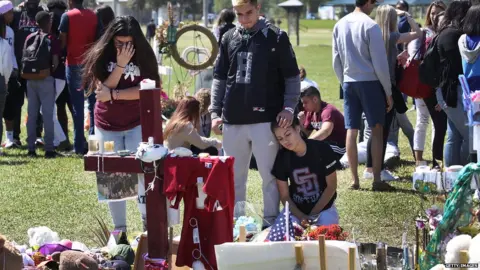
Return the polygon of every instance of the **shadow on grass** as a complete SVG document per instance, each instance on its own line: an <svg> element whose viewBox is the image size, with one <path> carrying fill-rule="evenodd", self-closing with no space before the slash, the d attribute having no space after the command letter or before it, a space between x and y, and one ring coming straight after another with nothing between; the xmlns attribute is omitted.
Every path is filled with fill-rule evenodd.
<svg viewBox="0 0 480 270"><path fill-rule="evenodd" d="M385 164L386 167L393 170L399 167L415 167L415 161L410 160L400 159L399 157L395 157L388 160L387 161Z"/></svg>
<svg viewBox="0 0 480 270"><path fill-rule="evenodd" d="M420 197L421 199L426 200L427 200L427 198L424 194L412 189L407 189L395 187L396 189L393 191L373 191L372 189L364 188L360 188L356 191L374 192L379 193L401 193L409 195L416 195Z"/></svg>
<svg viewBox="0 0 480 270"><path fill-rule="evenodd" d="M30 161L28 160L0 160L0 165L4 165L15 166L24 165L28 163Z"/></svg>

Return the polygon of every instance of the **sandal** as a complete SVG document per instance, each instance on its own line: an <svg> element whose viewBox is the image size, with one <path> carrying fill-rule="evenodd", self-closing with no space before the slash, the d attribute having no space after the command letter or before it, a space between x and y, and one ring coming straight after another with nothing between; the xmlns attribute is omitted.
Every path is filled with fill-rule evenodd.
<svg viewBox="0 0 480 270"><path fill-rule="evenodd" d="M383 182L374 182L372 185L372 190L375 191L394 191L397 189L389 184L382 181Z"/></svg>
<svg viewBox="0 0 480 270"><path fill-rule="evenodd" d="M351 190L359 190L360 189L360 185L358 184L353 184L348 188Z"/></svg>

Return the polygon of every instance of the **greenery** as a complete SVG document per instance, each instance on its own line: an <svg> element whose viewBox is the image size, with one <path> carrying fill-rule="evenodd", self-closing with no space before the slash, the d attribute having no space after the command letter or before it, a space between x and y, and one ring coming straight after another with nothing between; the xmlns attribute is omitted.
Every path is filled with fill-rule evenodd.
<svg viewBox="0 0 480 270"><path fill-rule="evenodd" d="M84 171L83 159L71 157L48 159L42 158L33 159L26 156L26 147L18 150L6 150L6 156L0 157L0 196L3 200L0 209L0 232L18 243L27 243L28 238L27 233L28 228L38 226L47 226L59 233L60 237L83 242L89 246L96 246L97 238L92 228L97 227L99 223L96 217L100 216L112 228L108 207L97 202L95 173ZM371 181L361 181L362 190L352 191L348 189L351 183L351 176L348 170L338 172L338 197L336 203L340 216L340 225L352 236L353 228L356 239L365 242L382 241L399 247L405 221L409 226L409 241L414 243L414 220L421 208L422 199L411 191L412 187L411 178L414 166L412 153L405 137L400 135L401 160L392 171L403 180L392 184L400 190L394 193L371 192ZM301 21L309 24L308 30L301 31L300 46L294 48L299 63L305 67L308 73L308 77L318 83L324 100L333 104L342 111L343 100L339 100L339 85L332 68L331 49L331 28L326 28L327 23L332 26L333 22ZM257 205L262 205L261 179L257 171L250 171L248 185L248 200ZM129 234L138 233L142 228L141 219L135 201L129 201L127 205ZM430 144L426 143L425 159L431 158ZM164 82L165 91L170 95L173 88ZM415 124L415 112L407 112L410 119ZM25 144L26 133L25 127L22 131L22 140ZM177 81L177 76L172 74L172 83ZM177 226L174 234L179 234L181 228ZM364 169L362 165L359 170L361 175ZM23 111L25 117L26 104ZM424 202L428 207L430 203ZM169 81L165 76L164 81ZM39 155L44 153L40 150Z"/></svg>

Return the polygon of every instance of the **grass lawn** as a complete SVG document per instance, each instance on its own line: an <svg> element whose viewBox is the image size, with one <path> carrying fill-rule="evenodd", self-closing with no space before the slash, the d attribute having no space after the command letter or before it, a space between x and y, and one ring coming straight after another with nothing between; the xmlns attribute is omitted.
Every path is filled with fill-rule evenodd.
<svg viewBox="0 0 480 270"><path fill-rule="evenodd" d="M3 202L0 208L0 232L18 243L27 243L27 229L36 226L47 226L59 233L60 237L84 242L89 246L95 246L92 229L98 227L95 218L96 214L111 224L108 207L97 202L95 177L93 173L83 171L83 160L78 158L58 158L54 160L30 159L26 157L26 149L6 151L7 156L0 158L0 196ZM355 227L356 237L364 242L382 241L392 245L400 245L404 222L408 222L410 241L414 242L414 219L420 210L422 202L419 196L410 192L413 157L405 137L400 134L401 163L392 171L404 180L393 184L401 190L395 193L381 193L371 192L371 181L361 181L362 191L351 191L347 189L351 181L349 170L338 172L339 186L336 204L341 218L340 224L349 232ZM301 46L294 48L300 65L305 66L309 78L318 82L324 100L333 104L342 110L342 100L339 100L339 86L331 66L330 29L314 29L309 28L308 32L301 32ZM255 170L249 173L248 190L248 200L255 204L262 205L261 186L261 178ZM141 221L135 201L128 201L128 225L130 233L141 231ZM430 147L428 143L424 158L430 159ZM415 112L407 112L411 120L415 125ZM22 129L22 140L25 141L26 130ZM363 173L363 166L358 171ZM321 25L326 24L332 22L322 22ZM318 21L307 21L313 24ZM180 232L178 226L175 233ZM427 201L424 206L429 206Z"/></svg>

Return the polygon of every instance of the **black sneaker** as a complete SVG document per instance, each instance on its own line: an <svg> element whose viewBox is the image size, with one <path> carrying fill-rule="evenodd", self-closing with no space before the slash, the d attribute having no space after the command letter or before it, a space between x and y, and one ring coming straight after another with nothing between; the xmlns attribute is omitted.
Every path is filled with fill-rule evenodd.
<svg viewBox="0 0 480 270"><path fill-rule="evenodd" d="M54 158L58 156L58 153L54 151L46 151L45 154L45 158L50 159L50 158Z"/></svg>
<svg viewBox="0 0 480 270"><path fill-rule="evenodd" d="M57 148L58 151L69 152L72 150L72 146L70 142L67 140L63 141L62 141Z"/></svg>
<svg viewBox="0 0 480 270"><path fill-rule="evenodd" d="M22 146L22 142L18 139L14 139L13 144L14 142L15 146L20 147Z"/></svg>
<svg viewBox="0 0 480 270"><path fill-rule="evenodd" d="M37 157L37 155L36 151L28 151L28 157L35 158Z"/></svg>

